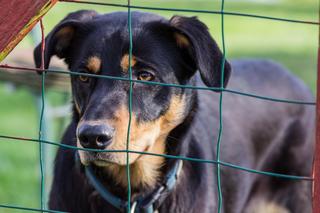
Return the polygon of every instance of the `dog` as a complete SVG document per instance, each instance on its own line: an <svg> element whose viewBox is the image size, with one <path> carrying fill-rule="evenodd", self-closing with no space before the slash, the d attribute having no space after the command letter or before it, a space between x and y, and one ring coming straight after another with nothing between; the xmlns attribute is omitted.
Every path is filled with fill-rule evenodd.
<svg viewBox="0 0 320 213"><path fill-rule="evenodd" d="M217 160L217 143L219 132L219 107L220 89L225 87L244 92L253 92L264 96L312 102L313 96L305 85L280 65L268 60L258 59L243 59L227 61L205 25L195 17L174 16L169 20L151 13L132 12L132 57L129 53L130 39L126 12L116 12L102 15L90 10L81 10L68 15L49 33L45 40L44 64L47 69L53 54L64 60L69 70L79 75L71 75L73 113L72 120L63 137L62 144L78 147L81 150L59 148L55 161L54 176L49 202L49 209L70 212L127 212L128 183L126 163L130 165L131 212L217 212L219 201L217 182L217 165L189 160L183 161L173 157L167 158L162 155L180 156L196 159ZM221 115L222 123L220 161L252 169L290 175L310 176L313 156L314 107L306 105L274 102L223 92ZM232 213L260 213L311 212L311 182L303 180L291 180L251 173L221 165L220 172L222 195L221 212ZM35 63L38 68L41 64L41 47L37 46L34 52ZM116 150L126 150L129 120L131 124L128 149L132 151L128 154ZM187 86L219 88L215 91L191 89ZM85 73L111 76L115 78L102 78L88 77ZM181 85L186 87L173 87L156 84L150 86L150 82ZM131 67L133 82L122 80L130 77ZM132 105L129 100L130 87L132 91ZM129 114L131 108L131 121Z"/></svg>

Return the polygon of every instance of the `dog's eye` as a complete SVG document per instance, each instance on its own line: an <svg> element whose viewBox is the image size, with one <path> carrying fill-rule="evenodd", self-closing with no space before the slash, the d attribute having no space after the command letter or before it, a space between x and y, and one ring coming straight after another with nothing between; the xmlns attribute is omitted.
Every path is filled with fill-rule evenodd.
<svg viewBox="0 0 320 213"><path fill-rule="evenodd" d="M154 75L151 73L147 71L142 71L138 72L137 78L138 80L147 81L152 81L154 79Z"/></svg>
<svg viewBox="0 0 320 213"><path fill-rule="evenodd" d="M85 83L87 83L89 81L89 77L84 75L79 75L79 80Z"/></svg>

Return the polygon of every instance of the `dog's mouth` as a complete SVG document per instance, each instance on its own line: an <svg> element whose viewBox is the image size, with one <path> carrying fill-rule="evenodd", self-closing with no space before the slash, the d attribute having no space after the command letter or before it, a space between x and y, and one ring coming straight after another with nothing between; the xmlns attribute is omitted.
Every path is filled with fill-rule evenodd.
<svg viewBox="0 0 320 213"><path fill-rule="evenodd" d="M113 159L112 160L112 155L110 155L110 153L95 152L89 151L80 151L80 157L82 164L87 165L93 164L97 166L104 166L107 164L113 164L115 163Z"/></svg>
<svg viewBox="0 0 320 213"><path fill-rule="evenodd" d="M119 152L115 151L109 152L108 151L104 152L84 151L80 150L79 152L80 158L81 163L84 165L94 165L99 167L103 167L108 166L112 164L123 166L127 164L127 161L130 165L131 164L135 162L141 158L144 155L143 152L148 152L151 146L147 146L142 152L143 153L129 153L128 156L128 161L127 160L127 152L123 152L123 151Z"/></svg>

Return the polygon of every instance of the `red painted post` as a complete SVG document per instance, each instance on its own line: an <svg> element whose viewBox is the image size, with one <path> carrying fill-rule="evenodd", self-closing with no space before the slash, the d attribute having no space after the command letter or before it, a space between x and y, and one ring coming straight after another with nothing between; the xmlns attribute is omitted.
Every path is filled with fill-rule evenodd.
<svg viewBox="0 0 320 213"><path fill-rule="evenodd" d="M313 213L320 213L320 29L319 27L318 54L318 62L317 83L317 93L316 120L316 142L315 153L313 169L313 176L314 180L313 185ZM320 11L319 9L319 13L320 15Z"/></svg>
<svg viewBox="0 0 320 213"><path fill-rule="evenodd" d="M42 16L59 0L0 0L0 30L1 34L0 39L0 61L6 57L8 53L12 50L33 27Z"/></svg>

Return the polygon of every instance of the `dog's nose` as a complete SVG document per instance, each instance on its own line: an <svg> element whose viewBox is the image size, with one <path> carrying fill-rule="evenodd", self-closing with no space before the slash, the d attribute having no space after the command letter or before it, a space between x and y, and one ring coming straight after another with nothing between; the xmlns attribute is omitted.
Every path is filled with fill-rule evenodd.
<svg viewBox="0 0 320 213"><path fill-rule="evenodd" d="M111 143L114 131L114 129L106 125L90 125L84 124L79 127L78 132L78 138L80 142L81 145L85 148L100 149L104 149Z"/></svg>

